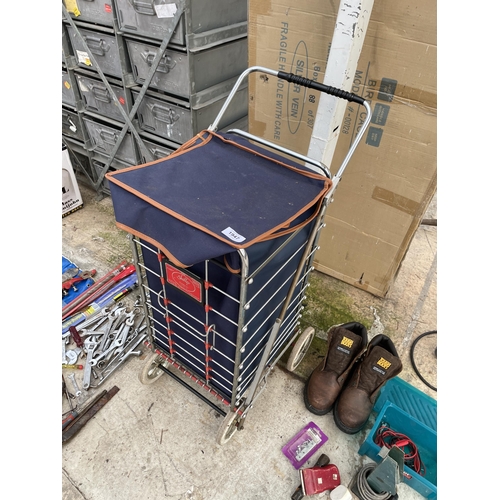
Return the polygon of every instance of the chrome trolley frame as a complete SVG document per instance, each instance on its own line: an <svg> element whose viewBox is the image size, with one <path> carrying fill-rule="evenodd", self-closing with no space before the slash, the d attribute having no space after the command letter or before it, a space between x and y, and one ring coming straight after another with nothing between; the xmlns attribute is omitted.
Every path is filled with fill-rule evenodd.
<svg viewBox="0 0 500 500"><path fill-rule="evenodd" d="M228 133L247 139L304 163L307 168L330 179L332 184L315 219L309 224L307 237L300 228L280 239L254 270L249 259L249 253L244 249L238 249L239 265L232 272L217 259L211 259L199 264L196 269L179 269L171 265L161 250L135 236L129 234L143 304L146 310L148 337L146 344L152 351L145 363L139 378L143 384L150 384L166 373L194 393L224 417L216 439L219 444L226 444L237 430L242 430L248 413L266 385L268 376L282 355L293 345L286 367L292 372L302 360L314 336L314 329L310 327L301 330L300 322L313 261L327 206L333 199L333 194L348 163L370 122L371 112L369 103L359 96L294 75L254 65L242 73L209 130L215 132L222 117L242 82L253 71L277 77L291 83L315 89L365 106L367 118L335 176L320 162L238 129L232 129ZM169 297L167 286L173 277L197 295L204 313L200 316L194 315ZM226 273L232 278L240 281L230 292L212 278ZM235 333L229 336L215 326L209 318L216 314ZM231 318L214 304L230 301L236 313ZM264 332L262 327L272 319L272 326ZM281 293L278 303L273 298ZM225 278L218 281L225 283Z"/></svg>

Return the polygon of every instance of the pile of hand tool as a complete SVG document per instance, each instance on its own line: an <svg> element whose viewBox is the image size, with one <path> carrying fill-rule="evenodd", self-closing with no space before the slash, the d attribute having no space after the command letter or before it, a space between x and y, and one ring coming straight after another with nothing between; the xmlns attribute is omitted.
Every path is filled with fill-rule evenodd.
<svg viewBox="0 0 500 500"><path fill-rule="evenodd" d="M66 436L74 435L75 430L80 428L87 421L83 419L77 427L73 427L89 397L89 392L103 383L119 367L132 356L142 355L140 348L147 336L144 312L139 298L130 306L125 305L121 299L138 285L135 266L124 261L63 308L62 349L63 383L63 394L68 400L70 409L63 414L63 443ZM68 431L71 425L73 431ZM89 412L86 418L93 413Z"/></svg>

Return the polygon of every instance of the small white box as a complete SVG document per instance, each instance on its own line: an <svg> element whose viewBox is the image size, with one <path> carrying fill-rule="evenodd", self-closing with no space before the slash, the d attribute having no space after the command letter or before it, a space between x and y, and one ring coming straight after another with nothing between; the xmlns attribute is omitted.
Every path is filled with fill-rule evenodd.
<svg viewBox="0 0 500 500"><path fill-rule="evenodd" d="M68 152L65 147L62 151L62 218L83 207L83 202Z"/></svg>

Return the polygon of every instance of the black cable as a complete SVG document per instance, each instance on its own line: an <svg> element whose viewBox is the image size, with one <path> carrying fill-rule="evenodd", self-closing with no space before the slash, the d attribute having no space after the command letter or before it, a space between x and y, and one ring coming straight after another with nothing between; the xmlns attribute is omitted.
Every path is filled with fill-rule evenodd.
<svg viewBox="0 0 500 500"><path fill-rule="evenodd" d="M412 343L409 355L411 364L416 374L420 379L423 383L431 389L437 392L437 388L430 384L422 375L418 369L415 363L414 356L414 351L417 344L421 339L429 335L433 334L437 334L437 330L432 330L424 333L417 337ZM435 353L437 358L437 347Z"/></svg>

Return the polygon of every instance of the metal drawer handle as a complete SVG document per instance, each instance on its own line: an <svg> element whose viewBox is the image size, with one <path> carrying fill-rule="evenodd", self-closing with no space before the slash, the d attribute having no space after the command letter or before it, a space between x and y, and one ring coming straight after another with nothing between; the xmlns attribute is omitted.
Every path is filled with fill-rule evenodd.
<svg viewBox="0 0 500 500"><path fill-rule="evenodd" d="M117 140L117 134L113 132L109 132L105 130L100 130L99 134L103 142L114 146Z"/></svg>
<svg viewBox="0 0 500 500"><path fill-rule="evenodd" d="M172 125L179 119L180 115L176 114L176 113L172 108L168 108L155 104L151 105L148 105L154 118L159 121L167 124Z"/></svg>
<svg viewBox="0 0 500 500"><path fill-rule="evenodd" d="M90 86L90 87L95 99L102 102L107 103L111 103L111 98L108 90L104 87L99 86L95 84Z"/></svg>
<svg viewBox="0 0 500 500"><path fill-rule="evenodd" d="M106 44L104 39L102 39L90 36L83 36L84 39L89 49L94 55L104 56L107 51L108 53L110 46Z"/></svg>
<svg viewBox="0 0 500 500"><path fill-rule="evenodd" d="M157 68L157 72L168 73L174 68L176 64L169 55L163 55L160 60L159 64ZM148 66L152 66L153 61L156 55L156 52L144 52L140 54L146 62Z"/></svg>
<svg viewBox="0 0 500 500"><path fill-rule="evenodd" d="M132 6L134 10L140 14L155 16L156 14L154 8L154 4L153 0L147 1L133 0L129 0L129 2Z"/></svg>
<svg viewBox="0 0 500 500"><path fill-rule="evenodd" d="M162 150L157 148L153 148L151 151L155 159L160 159L165 157L168 156L169 152L165 151Z"/></svg>
<svg viewBox="0 0 500 500"><path fill-rule="evenodd" d="M154 147L149 147L148 150L151 154L153 156L153 160L157 160L165 157L169 155L171 153ZM147 161L145 157L143 157L143 163L146 163Z"/></svg>

